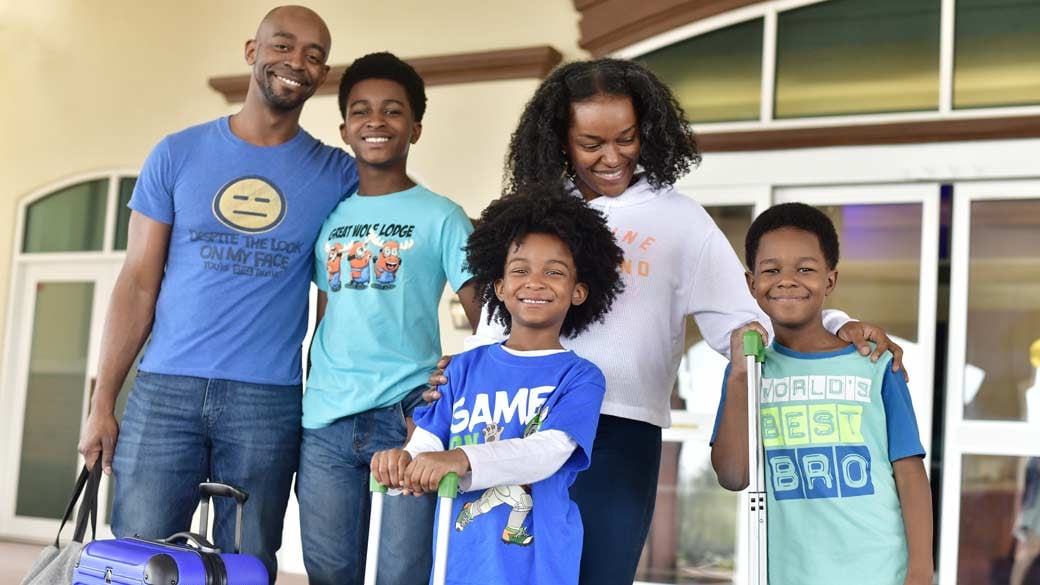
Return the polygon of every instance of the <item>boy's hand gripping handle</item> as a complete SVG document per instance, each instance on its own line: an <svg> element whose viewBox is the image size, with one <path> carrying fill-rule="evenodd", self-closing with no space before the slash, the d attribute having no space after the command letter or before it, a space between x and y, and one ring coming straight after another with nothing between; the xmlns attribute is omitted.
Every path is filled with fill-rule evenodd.
<svg viewBox="0 0 1040 585"><path fill-rule="evenodd" d="M764 585L768 584L767 569L767 522L766 509L767 495L766 491L760 421L760 396L761 366L765 358L765 350L762 338L757 331L746 331L743 337L744 354L747 360L748 406L749 455L748 462L749 481L748 494L748 539L749 543L748 560L748 585Z"/></svg>
<svg viewBox="0 0 1040 585"><path fill-rule="evenodd" d="M448 473L440 481L438 487L438 497L441 498L436 528L436 546L433 571L433 585L444 585L446 576L447 547L453 509L451 502L458 494L459 477L456 473ZM365 576L365 585L375 585L376 581L383 500L390 490L377 481L374 475L370 475L371 509Z"/></svg>

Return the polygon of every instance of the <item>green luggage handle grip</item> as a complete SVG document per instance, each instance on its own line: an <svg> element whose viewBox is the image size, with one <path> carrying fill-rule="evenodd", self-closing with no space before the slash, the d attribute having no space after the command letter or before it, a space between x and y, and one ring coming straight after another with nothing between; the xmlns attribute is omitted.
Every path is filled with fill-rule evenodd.
<svg viewBox="0 0 1040 585"><path fill-rule="evenodd" d="M438 497L445 497L454 499L458 492L459 479L457 474L453 473L447 473L440 481L438 487ZM388 493L388 488L377 481L374 474L370 474L370 491L374 493Z"/></svg>
<svg viewBox="0 0 1040 585"><path fill-rule="evenodd" d="M744 356L755 356L757 362L761 363L764 362L765 354L763 341L761 335L756 331L746 331L743 335Z"/></svg>

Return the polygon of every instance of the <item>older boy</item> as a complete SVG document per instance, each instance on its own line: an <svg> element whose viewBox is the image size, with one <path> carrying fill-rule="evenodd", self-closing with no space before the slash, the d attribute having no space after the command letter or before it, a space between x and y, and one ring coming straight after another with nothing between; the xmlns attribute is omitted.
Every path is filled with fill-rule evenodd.
<svg viewBox="0 0 1040 585"><path fill-rule="evenodd" d="M298 482L304 559L311 585L362 583L367 526L369 461L376 451L404 445L413 408L420 403L425 381L441 355L437 307L447 281L456 290L473 326L479 312L468 272L463 269L463 248L473 226L459 205L416 184L407 174L408 149L420 138L426 103L423 81L413 68L388 52L359 57L345 72L340 84L341 135L356 155L360 183L357 195L342 202L325 221L312 255L319 289L318 326L310 354L311 366L303 402L303 434ZM380 583L404 585L426 582L431 564L431 531L435 499L393 499L385 508Z"/></svg>

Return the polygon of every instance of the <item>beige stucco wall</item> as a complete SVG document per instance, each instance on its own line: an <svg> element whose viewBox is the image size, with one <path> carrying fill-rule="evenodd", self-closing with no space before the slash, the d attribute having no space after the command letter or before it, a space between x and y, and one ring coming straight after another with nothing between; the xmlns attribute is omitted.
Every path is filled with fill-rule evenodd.
<svg viewBox="0 0 1040 585"><path fill-rule="evenodd" d="M0 332L6 324L14 230L19 200L57 180L92 170L139 166L153 144L165 134L236 110L206 84L210 76L247 73L242 55L244 43L273 2L239 0L162 2L68 0L0 1L0 84L5 88L0 103L0 260ZM583 56L577 45L577 15L570 0L465 0L358 2L302 1L325 17L333 33L332 64L346 63L365 52L387 49L405 57L549 44L571 58ZM422 140L413 151L411 172L431 188L455 198L475 215L499 187L505 144L522 107L537 83L533 79L434 87L429 90L430 101ZM306 106L302 125L326 142L339 144L335 97L318 97Z"/></svg>

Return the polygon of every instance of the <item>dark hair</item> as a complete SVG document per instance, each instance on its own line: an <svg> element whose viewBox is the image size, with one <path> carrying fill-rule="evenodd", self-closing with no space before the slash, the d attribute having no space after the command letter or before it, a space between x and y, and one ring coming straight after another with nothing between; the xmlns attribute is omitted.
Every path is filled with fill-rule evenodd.
<svg viewBox="0 0 1040 585"><path fill-rule="evenodd" d="M755 219L748 231L745 241L747 267L753 272L760 240L768 232L787 227L803 230L816 236L829 270L835 270L839 260L839 240L834 226L829 217L817 208L801 203L785 203L769 208Z"/></svg>
<svg viewBox="0 0 1040 585"><path fill-rule="evenodd" d="M473 276L481 303L488 307L488 321L495 320L510 329L511 317L504 304L495 295L494 282L504 277L505 262L510 246L533 233L549 234L562 240L572 254L577 271L577 281L588 285L588 296L583 304L570 306L561 328L561 335L567 337L583 332L594 322L602 321L616 297L624 289L618 272L623 256L604 217L580 198L567 194L560 188L553 190L543 187L494 200L484 211L466 246L466 266Z"/></svg>
<svg viewBox="0 0 1040 585"><path fill-rule="evenodd" d="M573 172L567 151L571 104L588 100L598 95L624 97L631 99L637 117L641 147L638 161L649 183L656 188L673 184L701 160L694 135L681 107L669 88L641 64L632 61L604 58L572 63L557 68L542 82L526 106L516 131L512 135L506 161L505 189L508 194L522 191L532 184L561 181Z"/></svg>
<svg viewBox="0 0 1040 585"><path fill-rule="evenodd" d="M338 102L341 115L346 118L347 99L351 90L357 83L369 79L386 79L400 84L405 90L415 121L421 122L426 109L427 100L424 81L412 66L389 52L369 53L355 60L344 72L339 84Z"/></svg>

